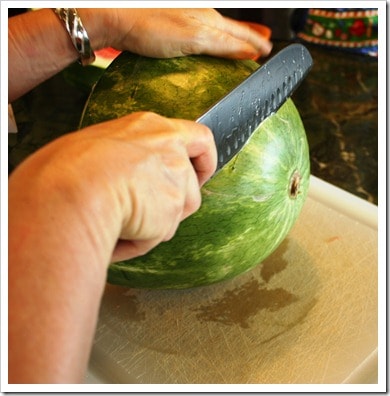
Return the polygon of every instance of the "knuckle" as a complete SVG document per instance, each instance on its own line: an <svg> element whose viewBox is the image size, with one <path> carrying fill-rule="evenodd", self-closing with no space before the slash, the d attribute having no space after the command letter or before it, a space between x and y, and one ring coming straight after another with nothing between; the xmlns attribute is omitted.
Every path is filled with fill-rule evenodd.
<svg viewBox="0 0 390 396"><path fill-rule="evenodd" d="M188 197L185 204L183 213L185 218L192 214L196 212L200 208L201 204L201 194L199 190L195 190L197 191L195 192Z"/></svg>
<svg viewBox="0 0 390 396"><path fill-rule="evenodd" d="M201 54L204 50L208 41L209 35L209 29L204 25L200 25L188 32L188 36L183 45L183 49L182 51L184 55L196 54Z"/></svg>

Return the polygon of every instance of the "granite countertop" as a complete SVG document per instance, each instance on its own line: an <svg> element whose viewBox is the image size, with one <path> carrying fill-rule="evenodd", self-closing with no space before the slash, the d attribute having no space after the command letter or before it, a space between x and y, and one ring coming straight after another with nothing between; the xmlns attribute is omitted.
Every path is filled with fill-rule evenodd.
<svg viewBox="0 0 390 396"><path fill-rule="evenodd" d="M314 59L314 66L306 79L294 94L293 99L301 115L309 141L312 174L375 204L378 202L378 67L376 59L311 45L307 45ZM9 134L9 172L26 157L47 142L67 132L76 130L91 87L102 71L96 68L83 69L76 64L47 81L12 104L18 128L18 134ZM271 55L290 43L282 41L276 41ZM68 78L75 75L75 71L81 74L80 79Z"/></svg>
<svg viewBox="0 0 390 396"><path fill-rule="evenodd" d="M311 173L316 176L375 204L378 204L378 66L377 59L362 55L344 52L336 49L330 49L313 45L305 44L313 57L314 65L308 76L293 96L293 100L299 111L304 124L308 139L310 149L311 165ZM278 51L286 42L274 43L274 51Z"/></svg>

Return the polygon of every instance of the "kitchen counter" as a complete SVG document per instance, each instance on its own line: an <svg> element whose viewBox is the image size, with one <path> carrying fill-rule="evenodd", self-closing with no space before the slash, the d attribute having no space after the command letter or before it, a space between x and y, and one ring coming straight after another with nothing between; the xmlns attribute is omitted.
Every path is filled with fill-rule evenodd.
<svg viewBox="0 0 390 396"><path fill-rule="evenodd" d="M378 61L364 56L308 45L314 61L314 66L306 79L294 94L293 99L301 115L309 141L312 174L374 204L378 202ZM101 70L96 68L83 69L76 64L43 84L12 104L19 132L9 136L9 167L10 171L29 154L49 141L69 131L77 129L81 114L91 86L101 74ZM275 41L273 53L286 46L289 42ZM79 73L81 77L75 77L75 73Z"/></svg>

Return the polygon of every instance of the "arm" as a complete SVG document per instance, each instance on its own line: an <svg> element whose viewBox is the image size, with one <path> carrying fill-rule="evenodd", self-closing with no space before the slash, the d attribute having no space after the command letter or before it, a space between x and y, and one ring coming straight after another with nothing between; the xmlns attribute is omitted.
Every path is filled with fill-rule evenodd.
<svg viewBox="0 0 390 396"><path fill-rule="evenodd" d="M78 59L78 54L60 20L50 8L30 12L10 18L8 22L8 84L9 102L11 102L52 76L59 72ZM88 9L81 9L80 14L85 20L86 28L88 32L92 47L98 49L104 47L104 39L98 32L100 26L104 26L109 22L104 13L100 12L94 12Z"/></svg>
<svg viewBox="0 0 390 396"><path fill-rule="evenodd" d="M65 383L82 381L87 365L101 298L105 283L107 266L111 258L120 259L134 257L144 253L159 243L172 237L180 221L196 210L200 204L200 186L211 176L216 166L216 154L212 135L206 127L189 121L166 119L150 113L135 113L127 117L90 127L81 132L68 134L46 146L31 156L14 171L9 182L9 383Z"/></svg>
<svg viewBox="0 0 390 396"><path fill-rule="evenodd" d="M78 12L88 33L92 48L96 50L110 46L120 50L127 50L147 56L160 57L170 57L194 54L206 54L234 58L252 58L260 53L267 55L271 49L271 43L260 35L240 23L223 17L213 9L102 9L92 9L80 8ZM9 101L11 102L45 80L57 73L77 59L77 54L66 31L53 11L48 8L14 17L9 19Z"/></svg>

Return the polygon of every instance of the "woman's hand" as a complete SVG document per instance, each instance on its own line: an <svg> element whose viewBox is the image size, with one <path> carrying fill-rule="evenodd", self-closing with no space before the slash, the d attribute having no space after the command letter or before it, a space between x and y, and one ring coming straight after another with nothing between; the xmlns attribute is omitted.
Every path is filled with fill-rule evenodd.
<svg viewBox="0 0 390 396"><path fill-rule="evenodd" d="M110 9L111 17L111 26L113 30L107 29L106 44L121 50L128 50L142 55L156 57L174 57L192 54L205 54L228 58L247 59L269 54L272 47L271 43L262 36L243 24L223 16L213 9Z"/></svg>
<svg viewBox="0 0 390 396"><path fill-rule="evenodd" d="M216 154L212 134L205 126L189 121L167 119L151 113L135 113L126 117L86 128L81 131L65 135L41 149L24 161L11 175L9 181L9 256L8 264L9 298L9 359L8 370L10 383L65 383L82 381L87 366L101 298L104 289L107 267L111 259L123 259L143 254L161 242L171 238L181 220L193 213L200 205L200 187L213 173L216 167Z"/></svg>
<svg viewBox="0 0 390 396"><path fill-rule="evenodd" d="M96 154L91 158L86 158L79 167L92 172L91 178L102 173L106 176L100 180L100 188L107 191L107 185L111 186L109 199L107 219L116 204L121 216L120 229L112 259L117 260L127 259L143 254L161 242L172 238L180 222L198 209L201 203L200 187L211 177L216 167L216 151L212 134L207 128L189 121L167 119L151 113L135 113L129 116L110 122L92 126L77 134L78 138L72 144L78 152L80 145L95 146ZM102 190L100 194L105 195Z"/></svg>
<svg viewBox="0 0 390 396"><path fill-rule="evenodd" d="M144 253L161 242L170 239L174 234L180 222L199 208L201 200L200 188L216 169L216 151L212 134L205 126L190 121L168 119L152 113L134 113L126 117L92 126L81 131L66 135L43 148L26 161L10 178L11 193L14 184L30 194L30 199L39 196L45 197L42 210L55 203L61 211L61 205L73 204L84 220L77 227L86 227L96 240L96 248L110 246L104 259L108 262L112 254L114 260L130 258ZM101 238L108 237L108 245ZM63 228L59 223L58 232Z"/></svg>

